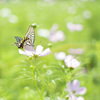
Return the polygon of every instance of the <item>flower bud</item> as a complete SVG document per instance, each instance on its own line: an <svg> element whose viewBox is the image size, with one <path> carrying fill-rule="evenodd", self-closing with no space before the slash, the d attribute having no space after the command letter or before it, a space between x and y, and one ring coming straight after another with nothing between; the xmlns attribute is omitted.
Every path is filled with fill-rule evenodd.
<svg viewBox="0 0 100 100"><path fill-rule="evenodd" d="M48 47L52 48L50 47L52 47L52 43L48 43Z"/></svg>
<svg viewBox="0 0 100 100"><path fill-rule="evenodd" d="M25 86L27 87L24 87L24 90L29 90L29 87Z"/></svg>
<svg viewBox="0 0 100 100"><path fill-rule="evenodd" d="M33 28L37 28L39 26L35 23L32 24Z"/></svg>
<svg viewBox="0 0 100 100"><path fill-rule="evenodd" d="M29 67L32 69L34 69L34 66L32 65Z"/></svg>

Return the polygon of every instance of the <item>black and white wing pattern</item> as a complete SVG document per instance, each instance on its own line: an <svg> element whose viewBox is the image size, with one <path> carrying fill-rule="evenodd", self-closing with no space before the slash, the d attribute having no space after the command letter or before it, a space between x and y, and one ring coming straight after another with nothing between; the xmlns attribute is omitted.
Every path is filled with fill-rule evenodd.
<svg viewBox="0 0 100 100"><path fill-rule="evenodd" d="M15 38L17 42L17 43L14 44L19 48L24 48L26 46L34 46L35 37L35 33L34 29L32 25L30 25L28 30L24 38L21 38L17 36L15 36Z"/></svg>
<svg viewBox="0 0 100 100"><path fill-rule="evenodd" d="M24 47L28 45L29 46L34 46L35 38L35 33L34 29L32 25L30 25L28 30L24 38L24 39L28 39L24 42Z"/></svg>

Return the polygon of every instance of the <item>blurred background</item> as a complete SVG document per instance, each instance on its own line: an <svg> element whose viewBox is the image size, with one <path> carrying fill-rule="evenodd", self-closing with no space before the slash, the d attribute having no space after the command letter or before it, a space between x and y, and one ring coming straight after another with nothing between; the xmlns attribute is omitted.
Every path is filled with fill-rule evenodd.
<svg viewBox="0 0 100 100"><path fill-rule="evenodd" d="M23 72L24 68L23 64L27 62L23 61L26 60L26 56L18 54L18 48L12 45L16 42L14 36L19 36L23 38L25 35L27 31L29 26L34 23L37 23L38 27L35 31L35 44L36 46L40 44L46 48L48 47L48 44L52 44L52 49L51 47L52 54L47 57L42 59L47 60L46 64L50 64L54 61L56 61L56 60L53 53L63 51L67 53L65 54L70 54L69 50L73 48L75 49L80 48L85 52L81 55L79 55L81 63L82 63L81 68L82 66L85 70L85 76L78 78L81 80L81 84L87 88L87 92L85 96L83 97L87 100L100 100L100 94L99 96L100 90L100 27L100 4L99 0L0 0L0 47L1 45L0 52L0 100L32 100L33 95L34 97L35 98L35 92L31 89L33 86L32 81L26 81L29 79L24 77ZM65 37L64 41L59 41L55 42L51 41L45 36L48 34L50 35L52 32L52 27L56 22L57 28L53 29L54 30L59 31L59 30L63 32Z"/></svg>

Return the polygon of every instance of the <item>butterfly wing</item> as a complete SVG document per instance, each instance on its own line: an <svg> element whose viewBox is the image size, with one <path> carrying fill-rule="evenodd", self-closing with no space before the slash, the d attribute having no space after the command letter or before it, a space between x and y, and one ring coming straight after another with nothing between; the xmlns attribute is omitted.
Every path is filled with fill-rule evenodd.
<svg viewBox="0 0 100 100"><path fill-rule="evenodd" d="M35 37L35 33L34 29L32 25L30 25L28 30L24 38L28 38L28 40L24 42L30 42L28 44L34 45Z"/></svg>
<svg viewBox="0 0 100 100"><path fill-rule="evenodd" d="M17 36L15 36L15 38L18 44L21 40L23 39Z"/></svg>
<svg viewBox="0 0 100 100"><path fill-rule="evenodd" d="M23 39L17 36L15 36L15 38L17 42L18 43L15 43L18 48L22 48L26 46L34 46L35 37L35 33L34 29L32 25L30 25L28 30L24 38Z"/></svg>
<svg viewBox="0 0 100 100"><path fill-rule="evenodd" d="M23 45L25 45L23 47L25 48L27 46L34 46L34 44L32 44L30 40L26 40Z"/></svg>
<svg viewBox="0 0 100 100"><path fill-rule="evenodd" d="M18 48L21 48L21 42L23 39L17 36L15 36L15 38L17 42L13 44L15 44Z"/></svg>

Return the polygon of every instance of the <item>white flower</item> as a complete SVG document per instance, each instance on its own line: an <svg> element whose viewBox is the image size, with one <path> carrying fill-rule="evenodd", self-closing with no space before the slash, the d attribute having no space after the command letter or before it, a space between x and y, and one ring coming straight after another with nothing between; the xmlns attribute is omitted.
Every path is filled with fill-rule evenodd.
<svg viewBox="0 0 100 100"><path fill-rule="evenodd" d="M39 57L40 56L45 56L51 53L50 48L48 48L43 51L43 47L40 45L39 44L36 48L36 50L34 50L32 46L28 46L24 48L25 50L24 51L20 49L19 48L19 53L22 54L29 56Z"/></svg>
<svg viewBox="0 0 100 100"><path fill-rule="evenodd" d="M67 67L72 68L77 68L80 64L81 63L72 57L74 56L69 55L68 57L67 55L64 61Z"/></svg>
<svg viewBox="0 0 100 100"><path fill-rule="evenodd" d="M59 53L55 53L55 58L58 60L64 60L66 56L67 55L63 52L57 52Z"/></svg>
<svg viewBox="0 0 100 100"><path fill-rule="evenodd" d="M71 32L75 31L79 31L83 30L83 26L80 24L74 24L70 22L68 24L67 22L67 27Z"/></svg>

